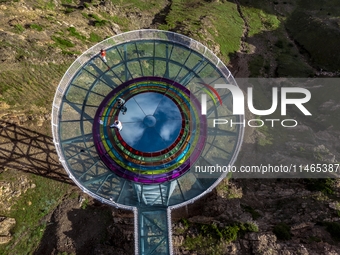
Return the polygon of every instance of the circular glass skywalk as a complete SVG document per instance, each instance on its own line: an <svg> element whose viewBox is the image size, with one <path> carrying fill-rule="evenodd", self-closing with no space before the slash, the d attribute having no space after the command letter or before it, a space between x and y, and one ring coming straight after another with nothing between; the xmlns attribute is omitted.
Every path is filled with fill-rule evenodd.
<svg viewBox="0 0 340 255"><path fill-rule="evenodd" d="M235 123L241 123L244 117L232 115L232 96L227 89L214 88L214 84L229 84L237 86L228 69L209 49L192 39L175 33L156 30L138 30L114 36L92 47L77 59L67 71L59 85L54 99L52 119L53 135L59 157L68 174L83 191L108 204L128 209L154 207L172 208L190 203L210 191L226 176L227 172L211 173L207 172L207 168L213 166L227 166L234 163L242 141L243 133L243 125L215 125L217 119L227 119ZM121 121L122 129L111 127L115 120ZM106 50L106 60L100 56L100 49ZM118 98L125 100L124 108L118 105Z"/></svg>

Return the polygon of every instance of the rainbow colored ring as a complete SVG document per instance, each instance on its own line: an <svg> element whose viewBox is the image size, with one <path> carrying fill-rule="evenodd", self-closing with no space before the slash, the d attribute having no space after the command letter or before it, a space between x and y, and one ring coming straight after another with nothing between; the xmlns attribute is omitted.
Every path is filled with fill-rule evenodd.
<svg viewBox="0 0 340 255"><path fill-rule="evenodd" d="M189 90L180 84L168 79L156 77L140 77L142 78L133 79L119 86L107 95L100 105L95 115L93 127L93 136L96 149L101 159L110 170L119 176L137 183L150 184L161 183L174 180L187 172L192 164L197 161L205 145L207 134L207 125L205 116L201 116L200 104L196 97L191 94ZM118 97L124 98L127 101L137 95L148 92L152 92L161 94L167 96L177 106L181 116L181 128L177 137L169 147L158 151L144 152L136 149L129 145L123 138L119 131L115 128L110 128L110 125L118 118L120 111L116 104Z"/></svg>

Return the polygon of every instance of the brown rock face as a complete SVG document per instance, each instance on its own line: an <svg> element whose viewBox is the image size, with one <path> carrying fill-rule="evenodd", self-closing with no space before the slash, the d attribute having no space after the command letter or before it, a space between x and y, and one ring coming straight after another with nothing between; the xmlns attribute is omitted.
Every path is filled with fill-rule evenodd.
<svg viewBox="0 0 340 255"><path fill-rule="evenodd" d="M12 238L10 232L10 231L15 224L16 224L16 220L14 218L0 217L0 244L4 244L9 242Z"/></svg>

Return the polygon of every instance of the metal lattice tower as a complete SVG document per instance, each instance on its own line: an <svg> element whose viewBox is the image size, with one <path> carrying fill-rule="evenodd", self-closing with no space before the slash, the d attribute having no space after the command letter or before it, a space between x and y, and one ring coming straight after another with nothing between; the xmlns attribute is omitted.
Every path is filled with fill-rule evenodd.
<svg viewBox="0 0 340 255"><path fill-rule="evenodd" d="M227 175L226 171L213 176L196 172L196 167L207 165L231 165L235 162L243 137L243 125L233 127L225 125L213 128L212 119L231 118L235 122L243 122L243 116L232 115L232 100L228 91L218 90L220 96L219 103L211 89L216 82L237 85L229 70L211 51L198 42L185 36L170 32L157 30L138 30L114 36L94 46L82 54L70 67L62 78L55 95L52 112L52 125L53 137L60 161L72 180L86 193L104 203L116 207L135 211L135 254L172 254L171 235L171 210L192 203L210 191ZM206 116L201 114L201 93L208 95ZM110 127L117 118L124 126L121 131ZM126 112L117 104L119 98L123 98L125 102ZM102 48L106 51L106 59L102 58L99 53Z"/></svg>

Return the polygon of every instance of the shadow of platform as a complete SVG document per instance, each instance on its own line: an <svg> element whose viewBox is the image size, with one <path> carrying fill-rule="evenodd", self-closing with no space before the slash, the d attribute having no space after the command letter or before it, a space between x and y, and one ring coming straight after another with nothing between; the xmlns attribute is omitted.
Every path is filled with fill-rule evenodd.
<svg viewBox="0 0 340 255"><path fill-rule="evenodd" d="M10 168L21 171L42 176L48 178L58 181L74 185L59 162L52 138L42 134L20 126L6 122L0 120L0 173L8 168Z"/></svg>

